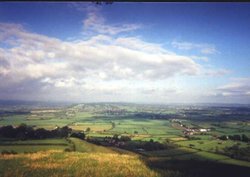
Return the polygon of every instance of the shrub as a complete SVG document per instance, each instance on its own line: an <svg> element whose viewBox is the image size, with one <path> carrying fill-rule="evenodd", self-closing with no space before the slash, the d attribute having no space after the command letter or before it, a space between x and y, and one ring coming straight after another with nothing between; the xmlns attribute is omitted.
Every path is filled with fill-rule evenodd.
<svg viewBox="0 0 250 177"><path fill-rule="evenodd" d="M8 154L6 155L10 154L10 152L6 150L2 150L1 154L4 155L5 155Z"/></svg>
<svg viewBox="0 0 250 177"><path fill-rule="evenodd" d="M12 150L10 151L4 150L2 150L1 154L3 155L16 154L18 153Z"/></svg>
<svg viewBox="0 0 250 177"><path fill-rule="evenodd" d="M67 148L63 151L66 152L71 152L73 151L69 148Z"/></svg>

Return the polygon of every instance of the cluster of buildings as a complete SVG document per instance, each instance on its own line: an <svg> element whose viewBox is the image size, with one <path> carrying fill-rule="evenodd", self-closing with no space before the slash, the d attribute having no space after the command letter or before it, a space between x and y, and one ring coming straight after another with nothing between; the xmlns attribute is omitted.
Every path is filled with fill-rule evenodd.
<svg viewBox="0 0 250 177"><path fill-rule="evenodd" d="M183 131L184 135L193 135L199 133L205 132L209 132L210 130L211 129L199 128L201 129L195 128L185 128Z"/></svg>
<svg viewBox="0 0 250 177"><path fill-rule="evenodd" d="M183 126L183 134L186 135L193 135L195 134L208 132L211 130L208 128L190 128L187 126L183 124L182 125L182 121L178 119L172 119L171 122L178 123L182 128Z"/></svg>

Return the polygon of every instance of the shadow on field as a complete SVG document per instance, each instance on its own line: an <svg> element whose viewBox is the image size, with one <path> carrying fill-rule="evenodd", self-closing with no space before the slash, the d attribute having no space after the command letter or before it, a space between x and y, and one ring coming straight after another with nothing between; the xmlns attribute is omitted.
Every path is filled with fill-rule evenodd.
<svg viewBox="0 0 250 177"><path fill-rule="evenodd" d="M207 161L191 160L173 160L157 158L147 159L146 162L147 166L152 169L159 171L164 177L218 177L249 177L250 173L250 168L246 167L228 164L224 164L216 162Z"/></svg>

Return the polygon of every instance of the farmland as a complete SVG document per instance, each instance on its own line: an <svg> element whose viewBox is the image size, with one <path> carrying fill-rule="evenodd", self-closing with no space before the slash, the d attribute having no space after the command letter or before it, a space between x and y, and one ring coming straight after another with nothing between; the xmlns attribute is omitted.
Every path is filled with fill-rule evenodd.
<svg viewBox="0 0 250 177"><path fill-rule="evenodd" d="M5 126L10 125L17 128L22 124L36 130L43 129L53 131L66 126L74 132L81 132L85 134L85 138L88 142L72 137L39 139L28 139L20 140L17 138L10 138L2 137L0 143L0 150L4 155L1 156L1 163L7 162L7 165L1 167L1 172L6 176L10 176L17 172L24 175L39 174L43 165L45 170L49 175L61 176L65 164L60 164L59 159L71 158L76 160L73 166L72 162L66 169L65 174L69 175L80 176L86 173L96 176L100 175L89 166L93 166L92 162L87 163L88 169L84 169L76 172L76 167L79 168L85 163L79 159L92 159L93 163L104 172L105 176L109 176L108 172L120 168L125 165L128 170L133 167L127 161L131 160L134 164L134 169L124 172L124 176L157 176L197 176L196 172L190 169L192 165L203 164L208 167L203 169L204 173L200 172L204 177L206 172L218 165L222 168L230 166L231 170L230 175L235 175L239 170L243 172L237 176L247 176L245 172L250 170L250 163L248 159L250 145L248 139L242 139L244 133L244 137L250 137L250 108L246 106L242 107L229 105L225 106L195 105L154 105L119 103L88 103L63 106L51 106L47 107L35 106L2 106L0 112L0 125ZM17 169L10 174L5 171L13 160L18 164L29 164L33 162L26 159L33 158L37 153L38 157L42 154L50 154L49 157L39 159L35 163L37 167L31 173L25 173L25 167ZM111 143L114 136L121 137L128 137L130 141L126 142ZM45 161L49 159L52 164L53 170L46 168ZM142 165L142 171L136 171L136 165ZM108 163L97 156L101 156L105 159L113 159ZM146 146L150 145L150 143L156 147L152 146L147 150ZM113 173L119 175L118 171L113 171ZM108 166L102 168L103 163ZM171 165L176 164L180 164L174 167ZM226 136L226 140L220 137ZM141 143L143 142L150 142L149 144ZM98 146L91 143L101 144ZM145 144L145 148L134 148L137 147L144 147ZM125 161L120 160L121 156ZM235 137L240 139L231 139ZM160 143L159 145L153 143ZM111 169L113 165L115 168Z"/></svg>

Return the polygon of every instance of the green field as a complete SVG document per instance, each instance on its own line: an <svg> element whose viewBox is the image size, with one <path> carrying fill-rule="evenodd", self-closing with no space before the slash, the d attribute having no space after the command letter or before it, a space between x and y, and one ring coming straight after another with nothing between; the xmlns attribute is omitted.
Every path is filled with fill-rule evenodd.
<svg viewBox="0 0 250 177"><path fill-rule="evenodd" d="M191 146L196 149L212 152L215 152L217 150L219 151L226 147L232 146L238 144L240 148L241 147L247 147L248 145L247 143L241 142L237 142L229 140L228 141L216 140L188 140L186 141L181 141L177 142L178 145L186 147L190 147L190 144L194 146Z"/></svg>
<svg viewBox="0 0 250 177"><path fill-rule="evenodd" d="M23 153L43 151L52 150L65 150L65 149L70 147L70 146L69 142L64 139L47 139L45 140L35 140L17 141L0 141L0 152L7 151L13 151L19 153Z"/></svg>

